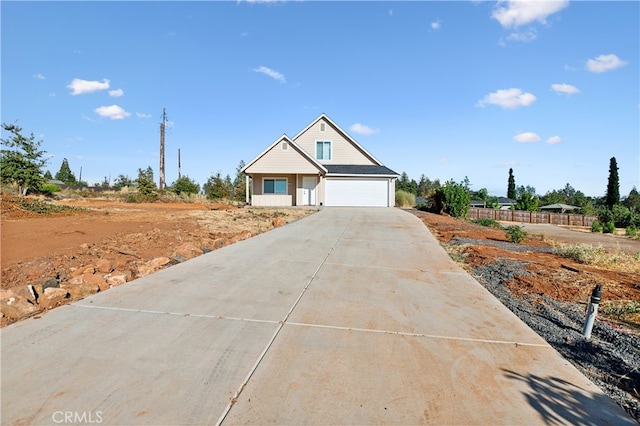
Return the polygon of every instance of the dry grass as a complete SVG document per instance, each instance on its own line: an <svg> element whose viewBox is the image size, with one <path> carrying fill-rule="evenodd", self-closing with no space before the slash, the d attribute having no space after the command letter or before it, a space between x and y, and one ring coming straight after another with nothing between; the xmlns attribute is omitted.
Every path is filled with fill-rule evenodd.
<svg viewBox="0 0 640 426"><path fill-rule="evenodd" d="M595 247L589 244L567 244L554 242L553 244L555 253L560 256L572 259L581 263L594 266L623 272L640 273L640 253L632 255L622 252L613 252L607 251L601 246Z"/></svg>

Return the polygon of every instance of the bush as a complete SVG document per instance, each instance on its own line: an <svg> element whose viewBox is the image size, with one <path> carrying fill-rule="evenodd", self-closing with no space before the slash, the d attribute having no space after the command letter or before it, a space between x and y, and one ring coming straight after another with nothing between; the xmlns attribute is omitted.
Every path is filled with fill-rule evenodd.
<svg viewBox="0 0 640 426"><path fill-rule="evenodd" d="M627 236L631 237L635 237L638 236L638 231L636 227L632 225L630 226L628 226L625 231L626 235Z"/></svg>
<svg viewBox="0 0 640 426"><path fill-rule="evenodd" d="M608 221L610 222L606 222L603 227L603 232L606 233L615 233L616 228L614 222L612 221Z"/></svg>
<svg viewBox="0 0 640 426"><path fill-rule="evenodd" d="M595 233L600 233L603 231L603 227L601 223L597 220L596 220L592 223L591 227L591 231Z"/></svg>
<svg viewBox="0 0 640 426"><path fill-rule="evenodd" d="M444 186L436 189L434 196L434 203L436 207L436 211L440 213L444 212L454 217L466 217L470 207L471 198L468 190L464 183L456 183L451 180L446 182Z"/></svg>
<svg viewBox="0 0 640 426"><path fill-rule="evenodd" d="M62 191L61 190L61 189L58 185L50 183L46 183L41 186L40 191L42 194L50 196L54 193Z"/></svg>
<svg viewBox="0 0 640 426"><path fill-rule="evenodd" d="M496 220L490 219L480 218L482 219L475 219L471 221L474 223L482 226L500 229L503 229L502 225L498 222Z"/></svg>
<svg viewBox="0 0 640 426"><path fill-rule="evenodd" d="M415 195L412 194L403 190L398 190L395 194L395 206L402 208L412 208L415 204Z"/></svg>
<svg viewBox="0 0 640 426"><path fill-rule="evenodd" d="M519 243L523 240L524 240L527 235L526 231L525 231L519 226L513 225L506 228L506 235L509 240L514 243Z"/></svg>

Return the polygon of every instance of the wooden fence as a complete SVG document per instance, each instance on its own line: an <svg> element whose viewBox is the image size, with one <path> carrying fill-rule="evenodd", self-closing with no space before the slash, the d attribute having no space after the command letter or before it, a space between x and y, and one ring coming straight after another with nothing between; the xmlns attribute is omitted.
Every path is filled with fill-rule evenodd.
<svg viewBox="0 0 640 426"><path fill-rule="evenodd" d="M527 223L579 226L590 227L594 221L598 219L597 216L591 216L575 214L538 212L534 212L515 210L498 210L490 208L475 208L471 207L467 216L469 219L492 219L498 221L505 221Z"/></svg>

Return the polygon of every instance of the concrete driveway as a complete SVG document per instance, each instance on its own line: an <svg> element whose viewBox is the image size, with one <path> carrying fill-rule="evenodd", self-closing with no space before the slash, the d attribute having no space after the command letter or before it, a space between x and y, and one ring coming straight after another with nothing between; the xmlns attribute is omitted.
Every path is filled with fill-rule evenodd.
<svg viewBox="0 0 640 426"><path fill-rule="evenodd" d="M79 423L168 425L193 424L537 424L546 423L595 424L636 424L629 416L451 260L416 216L396 209L327 208L302 220L170 268L2 330L2 424L44 424Z"/></svg>

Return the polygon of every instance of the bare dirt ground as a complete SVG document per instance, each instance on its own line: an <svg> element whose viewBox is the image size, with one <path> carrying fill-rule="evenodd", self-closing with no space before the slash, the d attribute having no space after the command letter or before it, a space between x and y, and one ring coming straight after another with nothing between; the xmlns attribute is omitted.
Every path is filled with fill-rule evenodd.
<svg viewBox="0 0 640 426"><path fill-rule="evenodd" d="M119 285L201 254L250 237L310 214L314 210L239 208L233 206L207 203L172 203L130 204L101 199L60 200L53 203L80 208L46 215L27 210L17 198L3 195L1 199L1 325L40 315L55 307ZM636 419L640 418L640 313L627 308L640 301L640 261L628 262L629 257L640 251L640 241L632 240L626 256L605 265L588 265L554 254L552 240L584 243L584 238L605 238L614 244L608 251L614 251L630 242L609 236L592 236L585 233L555 232L552 227L538 235L529 227L529 237L520 244L509 243L504 230L489 228L444 216L412 211L420 218L455 260L524 321L612 397ZM603 300L591 341L582 338L582 322L591 291L597 283L604 286Z"/></svg>

